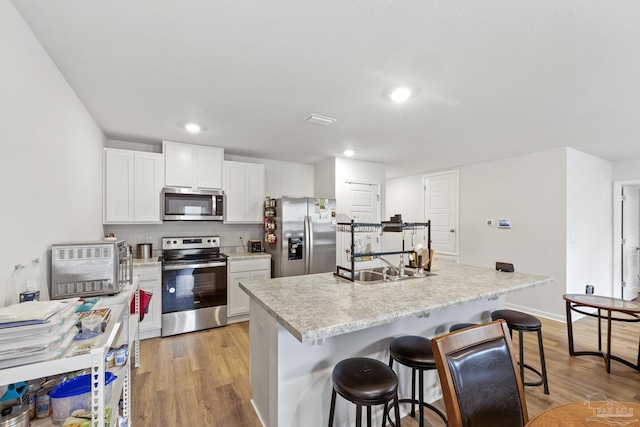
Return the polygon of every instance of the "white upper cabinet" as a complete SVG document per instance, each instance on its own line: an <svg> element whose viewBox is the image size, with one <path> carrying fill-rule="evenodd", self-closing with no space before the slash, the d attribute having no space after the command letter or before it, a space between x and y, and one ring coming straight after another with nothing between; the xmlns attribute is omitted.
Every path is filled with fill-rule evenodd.
<svg viewBox="0 0 640 427"><path fill-rule="evenodd" d="M186 144L163 142L163 152L165 159L165 185L176 187L193 187L193 163L194 153L193 146Z"/></svg>
<svg viewBox="0 0 640 427"><path fill-rule="evenodd" d="M224 152L222 148L196 146L195 148L197 168L196 181L198 188L222 189L222 167Z"/></svg>
<svg viewBox="0 0 640 427"><path fill-rule="evenodd" d="M201 189L218 189L222 188L222 166L224 151L222 148L204 146L174 142L167 141L163 141L163 150L165 165L165 186L170 187L203 188Z"/></svg>
<svg viewBox="0 0 640 427"><path fill-rule="evenodd" d="M120 223L161 223L160 196L164 180L163 154L105 148L104 163L104 194L103 223L107 224Z"/></svg>
<svg viewBox="0 0 640 427"><path fill-rule="evenodd" d="M225 196L225 223L263 223L264 219L265 175L265 165L230 161L224 161L224 177L223 181Z"/></svg>

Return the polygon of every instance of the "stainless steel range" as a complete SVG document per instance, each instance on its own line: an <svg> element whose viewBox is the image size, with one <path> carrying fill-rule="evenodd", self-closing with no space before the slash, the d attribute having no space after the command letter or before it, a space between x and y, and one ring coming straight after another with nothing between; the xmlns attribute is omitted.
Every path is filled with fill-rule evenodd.
<svg viewBox="0 0 640 427"><path fill-rule="evenodd" d="M227 263L226 256L220 253L220 238L216 236L205 236L203 237L166 237L162 239L163 254L161 260L163 264L162 273L163 286L162 305L162 337L227 325Z"/></svg>

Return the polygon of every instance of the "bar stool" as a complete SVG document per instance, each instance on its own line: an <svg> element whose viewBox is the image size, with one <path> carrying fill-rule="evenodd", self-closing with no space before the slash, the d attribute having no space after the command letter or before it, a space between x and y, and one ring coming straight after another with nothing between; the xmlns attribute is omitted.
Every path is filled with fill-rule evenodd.
<svg viewBox="0 0 640 427"><path fill-rule="evenodd" d="M400 399L399 403L411 403L411 416L415 419L415 404L419 404L419 426L424 427L424 413L423 408L427 408L434 412L447 424L446 416L439 410L428 403L424 402L424 372L437 369L433 354L430 340L421 336L402 336L393 340L390 345L390 354L389 367L392 368L394 360L401 364L411 368L412 374L412 391L411 398ZM416 373L419 373L418 390L418 399L416 399Z"/></svg>
<svg viewBox="0 0 640 427"><path fill-rule="evenodd" d="M513 310L498 310L491 313L492 320L502 319L506 321L511 333L514 329L519 335L519 358L520 374L524 385L529 386L535 386L544 385L544 394L549 394L548 382L541 330L541 323L539 319L534 316L521 312ZM537 332L541 370L538 370L524 363L524 355L523 332ZM540 380L536 382L525 382L524 372L525 367L539 376Z"/></svg>
<svg viewBox="0 0 640 427"><path fill-rule="evenodd" d="M453 332L458 330L467 328L472 326L476 326L478 324L474 323L456 323L458 324L454 324L450 327L449 332Z"/></svg>
<svg viewBox="0 0 640 427"><path fill-rule="evenodd" d="M371 406L384 404L383 426L387 417L388 403L393 400L396 414L396 425L400 426L398 399L397 389L398 385L397 377L393 370L382 362L371 358L357 357L343 360L334 367L332 375L333 386L328 427L332 427L334 418L336 394L340 394L345 399L356 404L356 426L361 427L362 421L362 406L367 406L367 426L371 427L372 419Z"/></svg>

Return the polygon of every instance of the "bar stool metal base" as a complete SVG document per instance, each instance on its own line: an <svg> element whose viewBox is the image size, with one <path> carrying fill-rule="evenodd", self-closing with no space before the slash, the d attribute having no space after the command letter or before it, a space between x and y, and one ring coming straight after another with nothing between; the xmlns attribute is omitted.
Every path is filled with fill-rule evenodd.
<svg viewBox="0 0 640 427"><path fill-rule="evenodd" d="M393 369L393 364L394 360L401 364L410 368L412 373L411 398L403 398L399 400L400 404L411 403L411 410L410 414L412 418L416 418L415 409L418 404L419 418L419 426L424 427L425 423L424 418L424 409L427 408L439 416L447 426L448 424L447 418L439 409L424 401L424 372L437 369L431 348L430 340L426 338L417 336L404 336L395 339L390 346L390 354L389 367ZM418 386L418 396L416 399L416 373L419 373ZM390 413L387 414L390 424L395 427L390 418Z"/></svg>
<svg viewBox="0 0 640 427"><path fill-rule="evenodd" d="M545 394L549 394L548 380L547 375L540 321L534 316L514 310L498 310L491 314L492 320L502 319L506 321L511 334L514 330L518 332L519 344L519 358L520 374L524 386L538 386L543 385ZM541 370L539 370L525 363L524 362L524 347L523 332L536 332L538 342ZM531 382L525 382L524 370L525 368L537 375L540 380Z"/></svg>

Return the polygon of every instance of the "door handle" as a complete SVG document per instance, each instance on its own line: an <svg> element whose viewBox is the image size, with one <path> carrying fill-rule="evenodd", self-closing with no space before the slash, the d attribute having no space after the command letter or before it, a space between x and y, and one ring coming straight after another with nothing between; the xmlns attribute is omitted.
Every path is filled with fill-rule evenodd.
<svg viewBox="0 0 640 427"><path fill-rule="evenodd" d="M454 233L455 231L455 229L450 229L449 231L450 233Z"/></svg>

